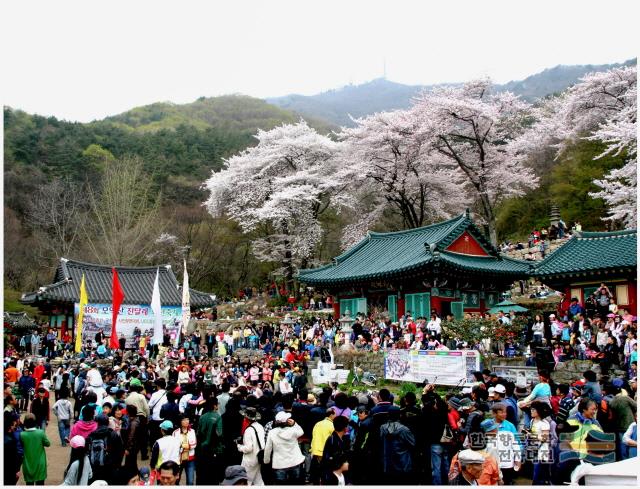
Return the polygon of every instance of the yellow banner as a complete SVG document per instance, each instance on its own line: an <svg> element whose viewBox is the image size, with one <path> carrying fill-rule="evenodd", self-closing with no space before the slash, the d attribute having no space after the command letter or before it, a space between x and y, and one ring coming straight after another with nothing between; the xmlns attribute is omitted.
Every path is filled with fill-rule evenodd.
<svg viewBox="0 0 640 489"><path fill-rule="evenodd" d="M84 312L85 307L88 303L88 298L85 285L85 277L83 273L80 288L80 296L79 309L78 316L76 322L76 328L75 351L76 353L81 351L82 347L82 328Z"/></svg>

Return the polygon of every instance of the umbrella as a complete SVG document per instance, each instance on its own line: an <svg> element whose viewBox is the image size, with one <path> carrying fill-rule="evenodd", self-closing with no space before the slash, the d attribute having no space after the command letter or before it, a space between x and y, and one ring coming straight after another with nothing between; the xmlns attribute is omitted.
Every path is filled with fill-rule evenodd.
<svg viewBox="0 0 640 489"><path fill-rule="evenodd" d="M499 303L487 311L491 314L496 314L501 311L505 313L516 312L516 313L521 312L527 312L527 309L517 304L507 300Z"/></svg>

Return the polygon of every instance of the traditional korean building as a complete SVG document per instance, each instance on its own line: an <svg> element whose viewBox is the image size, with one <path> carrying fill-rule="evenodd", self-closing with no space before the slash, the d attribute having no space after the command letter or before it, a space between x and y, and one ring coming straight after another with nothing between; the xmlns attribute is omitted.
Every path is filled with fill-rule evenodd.
<svg viewBox="0 0 640 489"><path fill-rule="evenodd" d="M89 302L85 312L84 326L92 332L102 329L110 335L112 294L112 266L92 264L61 258L51 284L40 287L37 291L23 294L20 303L38 307L49 319L50 325L58 330L60 337L68 331L73 332L74 318L78 316L79 290L83 273ZM181 316L182 296L182 288L178 283L170 264L150 267L134 267L116 266L121 286L125 296L118 321L128 336L135 325L139 325L144 333L145 327L153 319L149 317L150 303L157 270L159 270L159 287L164 320L171 321ZM192 309L210 307L216 303L212 296L190 288L190 305Z"/></svg>
<svg viewBox="0 0 640 489"><path fill-rule="evenodd" d="M604 283L614 295L619 308L627 310L633 315L637 315L637 230L609 232L585 232L577 233L568 240L568 242L553 252L535 267L534 276L543 283L554 289L565 293L567 300L575 296L584 304L585 299Z"/></svg>
<svg viewBox="0 0 640 489"><path fill-rule="evenodd" d="M327 292L335 297L334 304L335 315L344 314L347 309L353 314L387 310L393 322L408 310L416 317L429 317L432 310L443 316L450 313L461 318L465 312L482 312L500 302L500 293L508 290L514 281L528 278L533 267L530 263L502 256L473 222L467 212L453 219L420 228L388 233L369 232L364 239L328 264L319 268L299 271L300 282Z"/></svg>

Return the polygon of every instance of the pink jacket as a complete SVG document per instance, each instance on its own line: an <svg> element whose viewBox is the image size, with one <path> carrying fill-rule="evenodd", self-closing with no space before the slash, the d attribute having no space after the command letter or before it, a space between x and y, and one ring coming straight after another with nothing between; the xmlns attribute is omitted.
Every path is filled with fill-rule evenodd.
<svg viewBox="0 0 640 489"><path fill-rule="evenodd" d="M96 430L98 426L96 421L84 421L80 420L75 423L72 427L70 432L69 439L70 439L76 435L80 435L86 439L90 434Z"/></svg>

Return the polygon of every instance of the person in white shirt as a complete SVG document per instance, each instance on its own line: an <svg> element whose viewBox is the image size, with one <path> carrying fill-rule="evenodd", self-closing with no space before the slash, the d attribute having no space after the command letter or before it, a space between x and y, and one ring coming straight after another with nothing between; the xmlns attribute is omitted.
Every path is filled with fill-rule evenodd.
<svg viewBox="0 0 640 489"><path fill-rule="evenodd" d="M281 411L276 416L273 424L273 428L269 431L264 452L264 462L268 464L271 463L277 485L302 485L304 481L303 477L303 466L305 458L300 449L298 442L298 438L304 434L303 429L291 418L291 414L287 412Z"/></svg>
<svg viewBox="0 0 640 489"><path fill-rule="evenodd" d="M242 443L237 443L237 448L243 455L241 465L246 469L250 485L264 485L261 473L261 466L258 459L258 453L265 448L265 431L263 426L258 422L261 416L257 411L255 407L248 407L240 412L251 423L244 431Z"/></svg>
<svg viewBox="0 0 640 489"><path fill-rule="evenodd" d="M185 365L183 365L178 374L178 384L180 385L187 384L191 382L191 374L189 371L189 367Z"/></svg>
<svg viewBox="0 0 640 489"><path fill-rule="evenodd" d="M481 423L481 427L486 436L487 451L494 456L502 473L505 484L511 485L515 476L515 472L519 470L521 466L522 458L521 448L513 432L504 430L499 432L499 423L494 419L486 419Z"/></svg>
<svg viewBox="0 0 640 489"><path fill-rule="evenodd" d="M279 392L284 395L285 394L292 393L293 389L290 383L284 375L279 382L278 384Z"/></svg>
<svg viewBox="0 0 640 489"><path fill-rule="evenodd" d="M430 333L431 334L437 337L441 334L441 319L434 313L431 314L431 319L427 324L427 329Z"/></svg>
<svg viewBox="0 0 640 489"><path fill-rule="evenodd" d="M150 462L150 468L158 470L163 462L172 461L179 465L180 463L181 439L173 436L174 427L171 421L166 420L161 423L159 427L161 431L162 435L153 445Z"/></svg>
<svg viewBox="0 0 640 489"><path fill-rule="evenodd" d="M107 394L107 393L103 386L103 380L101 374L94 363L91 368L87 372L86 376L87 390L95 393L97 397L96 405L101 406Z"/></svg>
<svg viewBox="0 0 640 489"><path fill-rule="evenodd" d="M532 329L533 339L534 343L541 344L544 337L545 326L541 316L536 314Z"/></svg>
<svg viewBox="0 0 640 489"><path fill-rule="evenodd" d="M166 381L162 378L158 378L155 383L158 389L152 395L148 403L150 412L149 429L151 441L157 440L160 436L160 425L163 420L160 416L160 412L163 405L168 401L166 387Z"/></svg>

